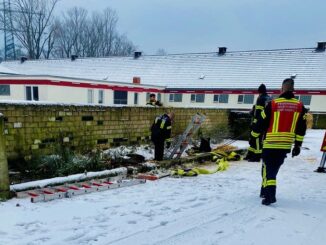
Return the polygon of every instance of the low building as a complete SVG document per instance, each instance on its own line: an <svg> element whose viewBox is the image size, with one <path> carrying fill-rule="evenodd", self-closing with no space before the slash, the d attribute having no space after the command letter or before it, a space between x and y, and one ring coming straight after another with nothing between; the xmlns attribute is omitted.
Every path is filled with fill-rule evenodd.
<svg viewBox="0 0 326 245"><path fill-rule="evenodd" d="M319 42L317 47L311 48L241 51L228 52L226 48L219 48L217 52L203 53L161 55L142 55L140 51L129 57L79 58L52 60L34 60L8 61L0 64L5 70L0 78L0 100L39 100L45 102L101 104L108 105L120 104L135 105L145 105L150 93L156 93L158 98L165 106L180 107L208 107L234 109L251 109L258 95L257 88L262 82L266 85L270 96L278 96L282 81L291 76L295 78L296 95L313 113L326 113L326 54L325 50L326 42Z"/></svg>

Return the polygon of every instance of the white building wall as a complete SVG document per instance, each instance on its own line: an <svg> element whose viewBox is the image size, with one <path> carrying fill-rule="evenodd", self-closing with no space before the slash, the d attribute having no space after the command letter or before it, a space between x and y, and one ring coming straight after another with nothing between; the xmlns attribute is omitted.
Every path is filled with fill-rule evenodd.
<svg viewBox="0 0 326 245"><path fill-rule="evenodd" d="M53 86L49 86L47 101L51 102L72 103L87 103L87 93L88 89L84 88L69 87ZM94 94L94 99L95 101L96 94Z"/></svg>
<svg viewBox="0 0 326 245"><path fill-rule="evenodd" d="M39 101L59 103L71 103L88 104L88 88L70 87L59 86L41 85L10 85L10 96L0 96L0 100L26 100L25 89L26 86L37 86L39 89ZM207 107L223 109L243 109L250 110L257 99L258 95L254 95L254 99L253 104L238 104L238 94L229 94L229 98L228 103L215 103L213 100L215 94L205 94L205 103L197 103L191 102L191 93L184 93L182 97L182 102L169 102L169 93L161 93L161 101L165 107ZM326 112L326 95L312 95L311 104L307 106L313 112ZM135 92L128 92L128 106L144 106L147 102L147 92L138 92L138 105L134 105L134 96ZM109 89L103 89L104 93L104 101L103 105L114 105L114 91ZM99 89L91 89L93 92L93 104L98 104L99 94Z"/></svg>
<svg viewBox="0 0 326 245"><path fill-rule="evenodd" d="M0 100L25 100L25 94L24 90L25 86L23 85L10 85L10 95L8 96L0 96Z"/></svg>
<svg viewBox="0 0 326 245"><path fill-rule="evenodd" d="M311 102L310 106L305 106L311 109L310 110L310 111L315 112L326 112L326 95L312 95Z"/></svg>

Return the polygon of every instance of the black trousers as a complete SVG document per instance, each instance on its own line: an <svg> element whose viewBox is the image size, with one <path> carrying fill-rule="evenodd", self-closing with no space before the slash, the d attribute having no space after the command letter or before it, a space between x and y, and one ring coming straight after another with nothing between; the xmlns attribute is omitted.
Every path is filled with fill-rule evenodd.
<svg viewBox="0 0 326 245"><path fill-rule="evenodd" d="M164 140L160 139L154 139L156 138L152 139L153 142L155 147L154 160L160 161L163 160L164 150Z"/></svg>
<svg viewBox="0 0 326 245"><path fill-rule="evenodd" d="M260 134L256 141L254 145L250 145L249 149L248 150L247 157L246 155L245 160L252 160L257 161L259 162L261 158L262 153L263 139L264 134Z"/></svg>
<svg viewBox="0 0 326 245"><path fill-rule="evenodd" d="M262 161L263 159L262 169L261 174L262 172L262 180L261 195L266 198L272 201L276 200L276 178L280 168L283 163L286 156L289 151L288 150L278 149L263 149L262 154Z"/></svg>

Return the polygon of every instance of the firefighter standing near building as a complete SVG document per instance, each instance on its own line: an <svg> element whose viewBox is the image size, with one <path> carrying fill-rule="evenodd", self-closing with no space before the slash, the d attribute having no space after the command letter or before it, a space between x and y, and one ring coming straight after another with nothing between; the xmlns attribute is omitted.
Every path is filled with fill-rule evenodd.
<svg viewBox="0 0 326 245"><path fill-rule="evenodd" d="M253 108L251 114L252 112L252 122L251 127L252 129L257 122L258 117L264 109L264 108L271 99L267 92L266 86L263 84L261 84L258 89L259 95L257 99L256 104ZM263 134L261 134L256 140L258 141L253 143L255 144L250 144L251 142L248 143L251 145L249 146L247 155L244 160L248 160L250 162L259 162L261 158L262 148L262 144Z"/></svg>
<svg viewBox="0 0 326 245"><path fill-rule="evenodd" d="M172 126L171 126L174 119L174 114L175 113L171 112L170 113L161 115L156 117L152 125L151 130L151 139L155 146L155 156L154 160L160 161L163 160L164 148L164 143L167 139L167 148L171 147L170 146L170 142L171 132Z"/></svg>
<svg viewBox="0 0 326 245"><path fill-rule="evenodd" d="M163 104L158 100L156 100L156 95L154 94L150 94L149 100L146 105L159 106L163 106Z"/></svg>
<svg viewBox="0 0 326 245"><path fill-rule="evenodd" d="M294 98L294 80L291 78L283 80L282 91L280 97L269 102L258 118L257 123L253 125L250 141L254 145L258 137L263 134L265 138L263 144L262 157L263 161L262 170L262 184L260 196L263 198L262 203L264 205L269 205L276 202L276 177L280 167L283 163L287 155L291 150L293 142L292 157L300 155L300 150L306 130L306 110L301 101Z"/></svg>

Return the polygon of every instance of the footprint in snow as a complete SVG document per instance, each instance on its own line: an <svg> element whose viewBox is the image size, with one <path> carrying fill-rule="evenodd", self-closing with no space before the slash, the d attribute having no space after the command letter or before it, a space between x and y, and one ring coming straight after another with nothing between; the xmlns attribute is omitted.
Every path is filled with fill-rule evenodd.
<svg viewBox="0 0 326 245"><path fill-rule="evenodd" d="M203 197L198 199L201 201L207 201L209 199L207 197Z"/></svg>
<svg viewBox="0 0 326 245"><path fill-rule="evenodd" d="M174 214L175 213L181 212L181 208L180 208L173 210Z"/></svg>
<svg viewBox="0 0 326 245"><path fill-rule="evenodd" d="M151 206L159 206L163 204L165 202L161 201L163 202L157 202L152 204Z"/></svg>
<svg viewBox="0 0 326 245"><path fill-rule="evenodd" d="M200 202L198 203L194 203L196 204L189 206L192 208L200 207L201 206L205 205L205 203Z"/></svg>
<svg viewBox="0 0 326 245"><path fill-rule="evenodd" d="M172 209L169 207L165 206L160 209L160 210L164 211Z"/></svg>
<svg viewBox="0 0 326 245"><path fill-rule="evenodd" d="M137 221L133 220L126 222L129 224L137 224Z"/></svg>
<svg viewBox="0 0 326 245"><path fill-rule="evenodd" d="M161 221L160 224L162 226L164 226L168 224L168 221Z"/></svg>
<svg viewBox="0 0 326 245"><path fill-rule="evenodd" d="M48 241L51 239L48 237L43 237L36 239L36 241L39 241L43 243Z"/></svg>
<svg viewBox="0 0 326 245"><path fill-rule="evenodd" d="M275 218L276 217L273 216L269 217L262 219L263 222L267 222L275 220Z"/></svg>
<svg viewBox="0 0 326 245"><path fill-rule="evenodd" d="M189 199L185 201L185 203L192 202L196 201L197 199L197 197L196 197Z"/></svg>
<svg viewBox="0 0 326 245"><path fill-rule="evenodd" d="M142 215L145 217L151 218L151 217L155 215L156 214L152 211L150 211Z"/></svg>
<svg viewBox="0 0 326 245"><path fill-rule="evenodd" d="M77 233L73 235L68 237L65 239L63 240L68 242L70 241L72 241L82 238L80 237L84 237L86 234L86 232L79 232L81 233Z"/></svg>

